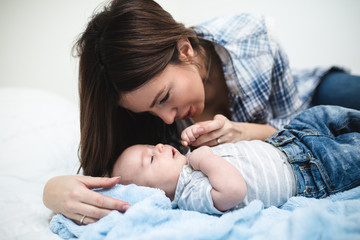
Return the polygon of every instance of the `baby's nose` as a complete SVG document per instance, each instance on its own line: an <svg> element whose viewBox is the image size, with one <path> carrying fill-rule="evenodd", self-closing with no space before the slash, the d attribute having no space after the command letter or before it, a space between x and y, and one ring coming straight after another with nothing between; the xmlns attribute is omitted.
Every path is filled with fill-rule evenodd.
<svg viewBox="0 0 360 240"><path fill-rule="evenodd" d="M161 153L165 150L165 146L162 144L160 143L156 145L155 148Z"/></svg>

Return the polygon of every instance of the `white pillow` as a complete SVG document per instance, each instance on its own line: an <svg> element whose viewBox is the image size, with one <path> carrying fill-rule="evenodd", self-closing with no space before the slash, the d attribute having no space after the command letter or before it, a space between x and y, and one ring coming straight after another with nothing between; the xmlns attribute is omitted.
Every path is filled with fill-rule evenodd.
<svg viewBox="0 0 360 240"><path fill-rule="evenodd" d="M73 103L53 93L42 90L34 89L4 88L0 88L0 160L1 166L0 171L0 175L8 175L19 176L24 179L31 180L46 181L52 176L62 174L75 174L79 165L77 153L80 138L79 121L79 114L78 107Z"/></svg>

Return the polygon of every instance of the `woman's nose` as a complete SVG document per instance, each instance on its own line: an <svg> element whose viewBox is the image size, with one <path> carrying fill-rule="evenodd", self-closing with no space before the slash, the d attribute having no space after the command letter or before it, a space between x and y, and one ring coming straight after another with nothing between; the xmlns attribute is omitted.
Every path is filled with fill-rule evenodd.
<svg viewBox="0 0 360 240"><path fill-rule="evenodd" d="M158 116L167 124L172 124L174 122L176 114L176 109L168 109L170 110L166 110L159 112L159 115Z"/></svg>

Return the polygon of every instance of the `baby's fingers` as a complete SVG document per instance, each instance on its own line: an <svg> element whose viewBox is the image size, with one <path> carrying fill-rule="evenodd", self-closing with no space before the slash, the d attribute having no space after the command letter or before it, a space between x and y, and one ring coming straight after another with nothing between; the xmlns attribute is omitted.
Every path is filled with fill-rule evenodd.
<svg viewBox="0 0 360 240"><path fill-rule="evenodd" d="M186 146L190 144L197 139L200 135L200 134L203 130L204 129L197 125L193 125L189 127L185 129L184 129L181 135L182 143L185 147Z"/></svg>

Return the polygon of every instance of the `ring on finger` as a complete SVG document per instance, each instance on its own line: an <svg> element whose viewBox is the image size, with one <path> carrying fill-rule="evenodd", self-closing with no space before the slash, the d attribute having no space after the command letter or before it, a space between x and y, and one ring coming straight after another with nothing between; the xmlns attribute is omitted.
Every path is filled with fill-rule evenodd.
<svg viewBox="0 0 360 240"><path fill-rule="evenodd" d="M84 221L85 217L86 219L86 214L85 216L84 214L80 220L80 224L82 225Z"/></svg>
<svg viewBox="0 0 360 240"><path fill-rule="evenodd" d="M216 140L219 146L220 143L221 145L221 139L220 138L216 138L218 139Z"/></svg>

